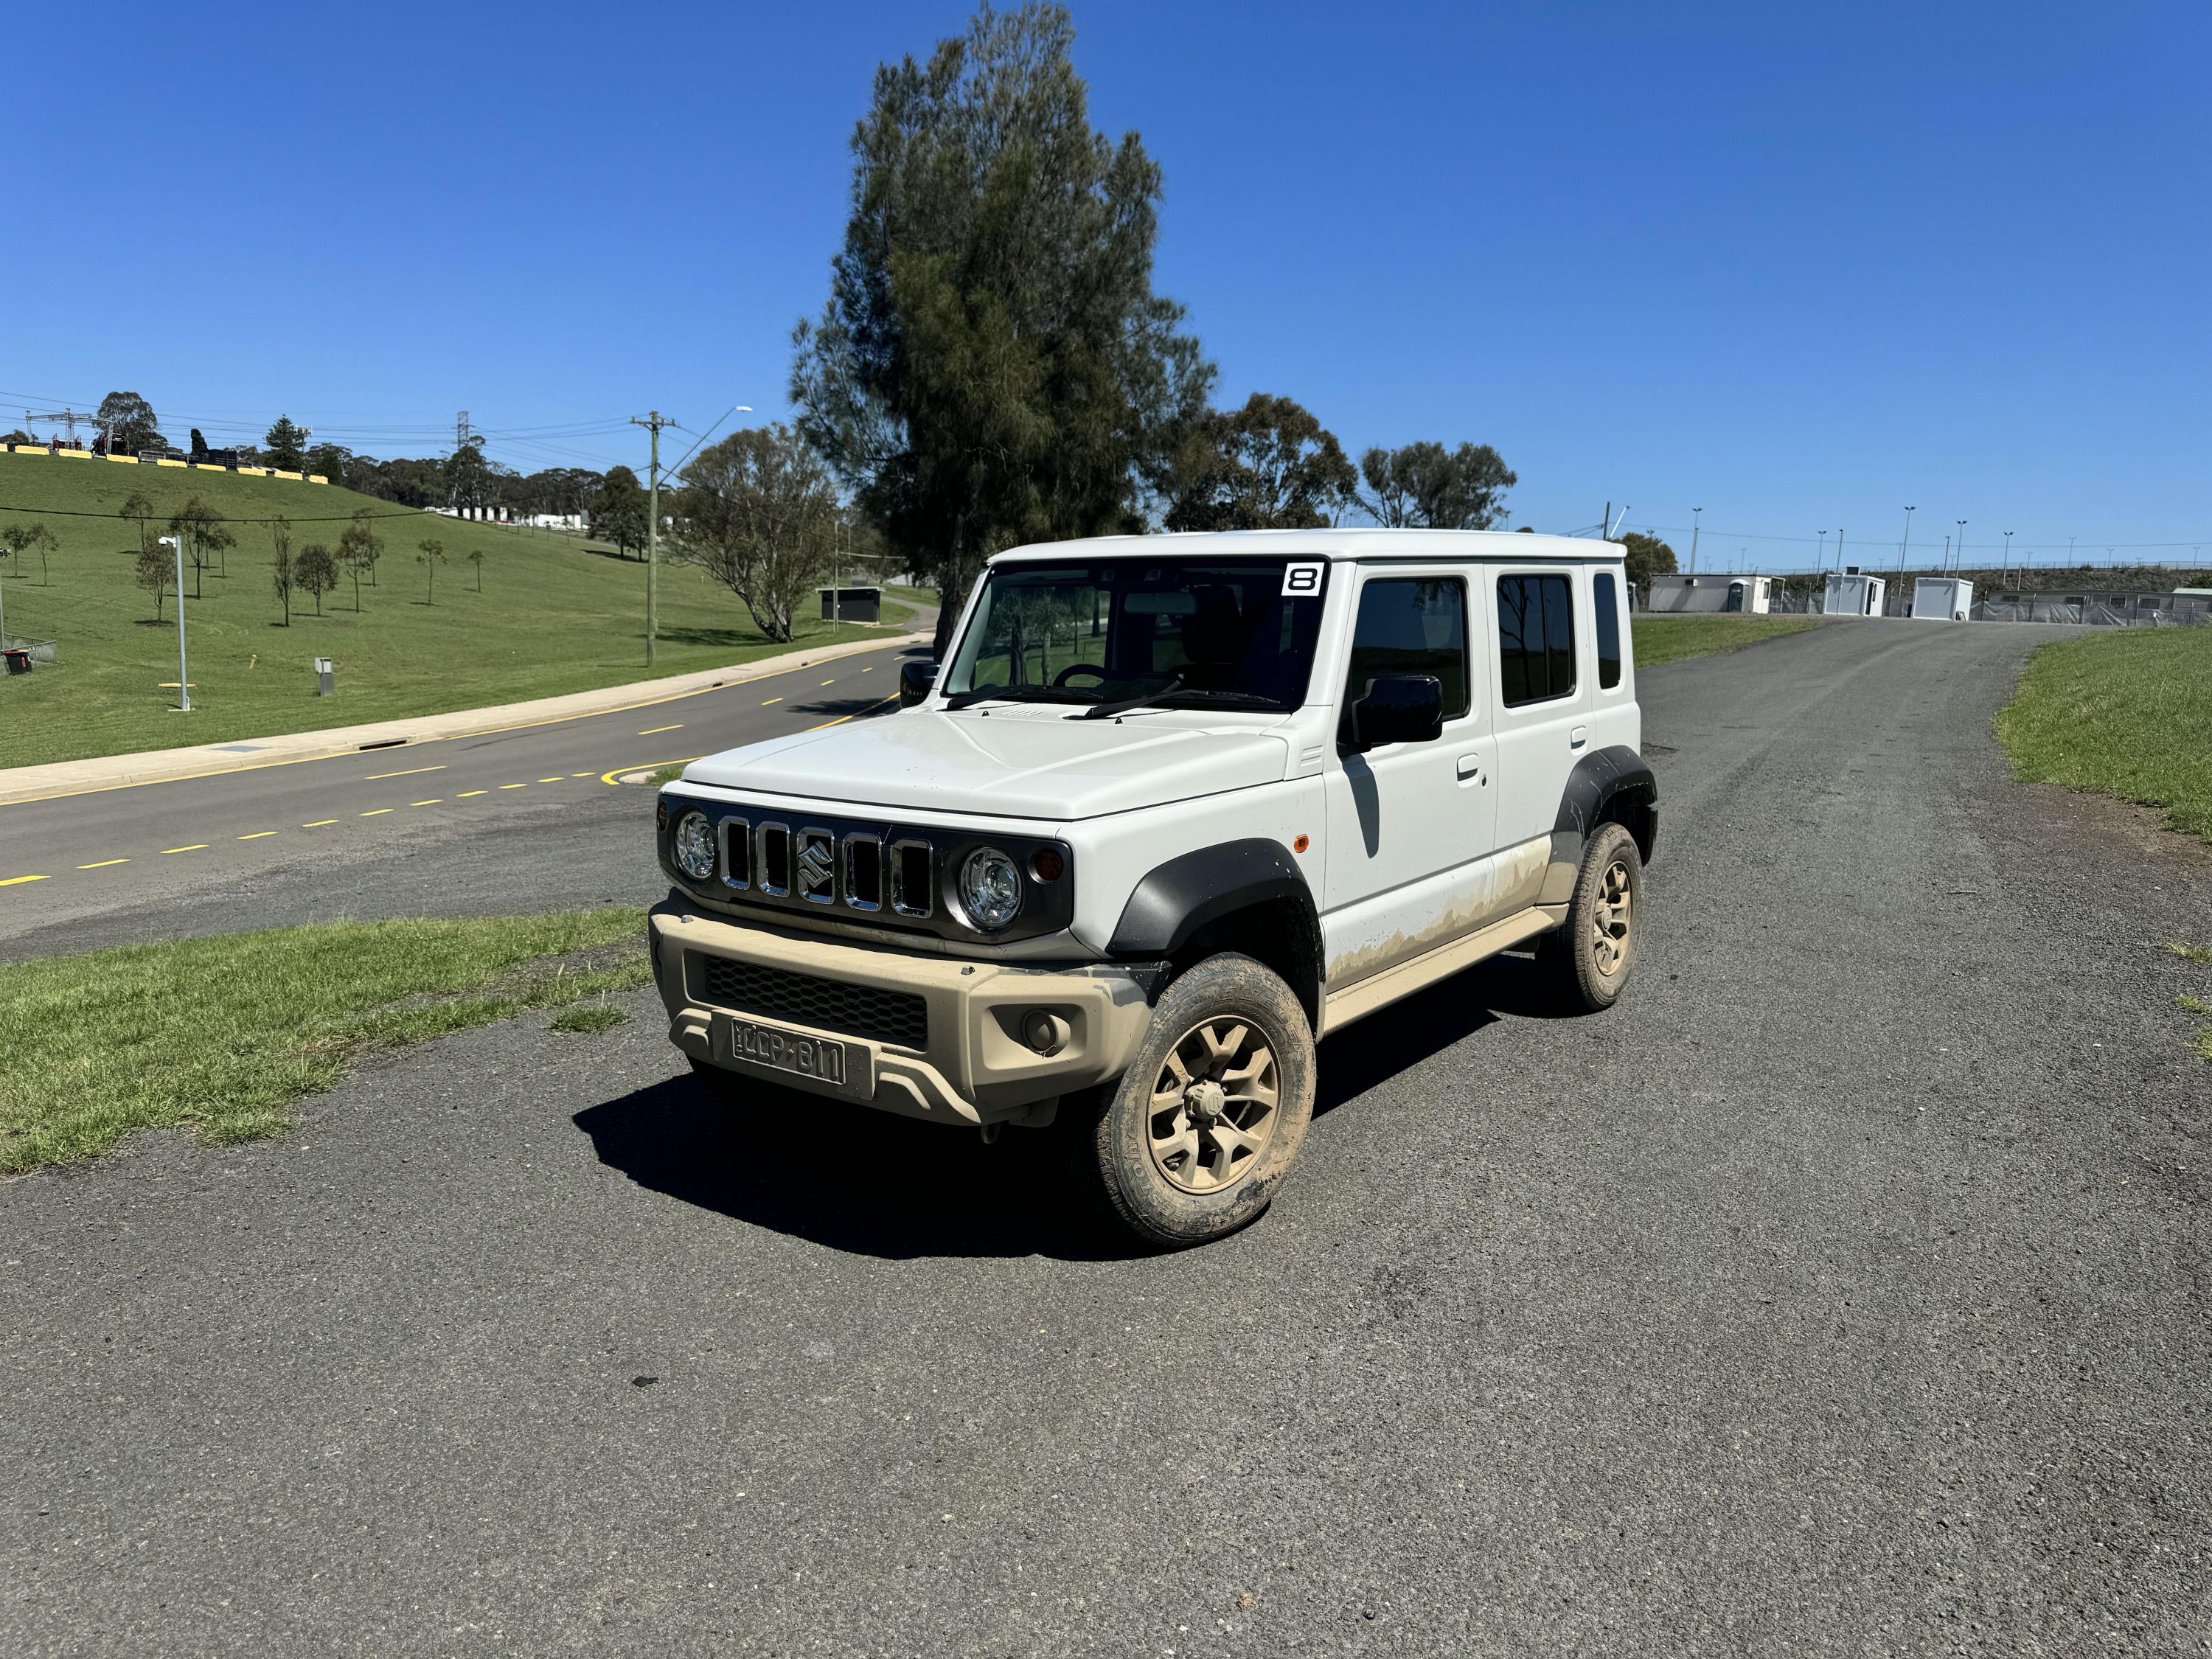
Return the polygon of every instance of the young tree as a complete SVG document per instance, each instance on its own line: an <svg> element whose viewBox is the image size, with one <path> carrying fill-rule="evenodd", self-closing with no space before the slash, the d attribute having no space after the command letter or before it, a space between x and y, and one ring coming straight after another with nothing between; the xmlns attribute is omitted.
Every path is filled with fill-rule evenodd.
<svg viewBox="0 0 2212 1659"><path fill-rule="evenodd" d="M204 462L208 454L208 447L200 428L194 427L190 429L188 459L194 462Z"/></svg>
<svg viewBox="0 0 2212 1659"><path fill-rule="evenodd" d="M304 459L303 447L307 434L286 416L281 415L265 434L263 464L277 470L300 471Z"/></svg>
<svg viewBox="0 0 2212 1659"><path fill-rule="evenodd" d="M679 518L677 556L698 565L740 599L767 639L789 642L799 608L828 569L837 507L826 465L805 442L786 425L779 423L739 431L701 452L686 468L676 508Z"/></svg>
<svg viewBox="0 0 2212 1659"><path fill-rule="evenodd" d="M613 542L625 557L630 550L646 545L650 498L630 468L617 465L607 472L589 508L590 533L601 539Z"/></svg>
<svg viewBox="0 0 2212 1659"><path fill-rule="evenodd" d="M202 572L236 542L234 537L227 530L223 518L194 495L169 522L169 532L182 538L185 557L194 571L194 599L202 597Z"/></svg>
<svg viewBox="0 0 2212 1659"><path fill-rule="evenodd" d="M289 602L295 579L295 568L293 559L291 527L284 515L277 514L271 521L270 527L274 555L272 564L275 590L283 607L283 625L289 626Z"/></svg>
<svg viewBox="0 0 2212 1659"><path fill-rule="evenodd" d="M1334 435L1291 398L1255 392L1240 410L1210 412L1197 421L1185 441L1169 483L1168 529L1179 531L1324 527L1334 524L1353 501L1358 476Z"/></svg>
<svg viewBox="0 0 2212 1659"><path fill-rule="evenodd" d="M337 563L328 549L319 544L309 544L301 550L295 564L294 579L296 586L314 597L317 617L322 617L322 595L334 589L340 578Z"/></svg>
<svg viewBox="0 0 2212 1659"><path fill-rule="evenodd" d="M442 544L438 538L431 538L420 541L416 562L426 568L426 604L434 604L434 574L436 565L447 562Z"/></svg>
<svg viewBox="0 0 2212 1659"><path fill-rule="evenodd" d="M0 556L12 556L15 576L21 579L28 556L35 551L41 557L42 584L46 571L45 560L46 551L58 545L52 533L43 523L12 523L0 528Z"/></svg>
<svg viewBox="0 0 2212 1659"><path fill-rule="evenodd" d="M368 574L374 587L375 567L384 546L373 527L374 510L367 507L357 510L340 538L337 558L354 580L356 612L361 609L359 589L361 576Z"/></svg>
<svg viewBox="0 0 2212 1659"><path fill-rule="evenodd" d="M482 589L482 570L484 560L484 556L482 550L473 550L466 556L467 561L475 567L476 584L476 591L481 594Z"/></svg>
<svg viewBox="0 0 2212 1659"><path fill-rule="evenodd" d="M1360 468L1370 493L1359 503L1383 526L1481 530L1492 529L1504 516L1504 495L1518 480L1492 447L1463 442L1449 452L1435 441L1420 441L1393 450L1372 447L1362 455Z"/></svg>
<svg viewBox="0 0 2212 1659"><path fill-rule="evenodd" d="M148 400L132 392L111 392L100 401L94 418L107 431L110 453L135 453L144 448L163 447L166 441L159 431L155 411Z"/></svg>
<svg viewBox="0 0 2212 1659"><path fill-rule="evenodd" d="M932 573L944 597L940 642L982 557L1012 544L1131 527L1161 482L1185 427L1204 407L1214 370L1182 326L1183 308L1152 291L1161 173L1133 132L1114 143L1089 123L1086 86L1072 64L1073 21L1062 6L1032 3L1004 13L982 5L963 36L941 42L925 65L909 58L878 67L872 106L854 131L851 210L828 302L817 322L798 326L790 391L802 431L880 525L901 562Z"/></svg>
<svg viewBox="0 0 2212 1659"><path fill-rule="evenodd" d="M136 562L133 580L137 586L154 594L156 601L156 623L162 620L163 595L173 586L174 566L170 550L155 541L143 546Z"/></svg>
<svg viewBox="0 0 2212 1659"><path fill-rule="evenodd" d="M155 546L151 521L155 510L150 501L142 493L133 490L118 509L118 517L136 521L138 528L139 546L142 555Z"/></svg>

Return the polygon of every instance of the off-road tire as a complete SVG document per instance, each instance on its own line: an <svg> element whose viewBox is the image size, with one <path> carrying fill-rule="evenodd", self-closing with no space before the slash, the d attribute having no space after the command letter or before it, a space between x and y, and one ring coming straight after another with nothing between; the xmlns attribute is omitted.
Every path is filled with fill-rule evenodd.
<svg viewBox="0 0 2212 1659"><path fill-rule="evenodd" d="M1067 1143L1077 1178L1121 1223L1152 1243L1179 1248L1212 1240L1243 1227L1266 1210L1296 1158L1312 1115L1316 1066L1314 1038L1305 1010L1284 981L1259 963L1238 953L1208 957L1173 981L1154 1008L1146 1036L1121 1078L1089 1095L1063 1102ZM1172 1103L1160 1087L1175 1091L1178 1068L1189 1080ZM1208 1054L1221 1056L1210 1070L1196 1062ZM1273 1104L1255 1112L1272 1091Z"/></svg>
<svg viewBox="0 0 2212 1659"><path fill-rule="evenodd" d="M1586 842L1564 926L1541 938L1537 954L1539 969L1562 1008L1570 1012L1601 1012L1611 1006L1622 993L1635 969L1644 908L1643 868L1634 837L1620 823L1601 824ZM1598 937L1602 926L1610 944Z"/></svg>

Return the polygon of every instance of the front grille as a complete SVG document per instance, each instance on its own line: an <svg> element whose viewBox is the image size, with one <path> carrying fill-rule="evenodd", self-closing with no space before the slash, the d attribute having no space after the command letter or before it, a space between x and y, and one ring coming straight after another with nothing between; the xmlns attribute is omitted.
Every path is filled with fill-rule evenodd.
<svg viewBox="0 0 2212 1659"><path fill-rule="evenodd" d="M919 1049L927 1047L927 1003L920 995L845 983L711 955L699 957L704 999L726 1007Z"/></svg>

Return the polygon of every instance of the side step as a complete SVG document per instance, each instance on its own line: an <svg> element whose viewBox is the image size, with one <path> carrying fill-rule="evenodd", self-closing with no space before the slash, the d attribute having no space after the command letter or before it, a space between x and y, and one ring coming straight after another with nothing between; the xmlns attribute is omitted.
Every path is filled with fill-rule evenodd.
<svg viewBox="0 0 2212 1659"><path fill-rule="evenodd" d="M1424 988L1564 922L1565 904L1534 906L1324 997L1320 1036L1328 1036L1363 1018Z"/></svg>

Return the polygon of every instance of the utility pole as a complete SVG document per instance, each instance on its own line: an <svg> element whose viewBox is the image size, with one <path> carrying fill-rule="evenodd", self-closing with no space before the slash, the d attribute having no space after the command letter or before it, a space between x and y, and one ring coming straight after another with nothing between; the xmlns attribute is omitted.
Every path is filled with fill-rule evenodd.
<svg viewBox="0 0 2212 1659"><path fill-rule="evenodd" d="M1702 507L1693 507L1692 545L1690 553L1689 573L1694 574L1697 568L1698 545L1701 520Z"/></svg>
<svg viewBox="0 0 2212 1659"><path fill-rule="evenodd" d="M658 507L659 475L659 438L663 428L679 426L672 418L662 416L657 410L649 411L647 418L630 417L630 423L647 428L651 434L651 458L649 469L647 562L646 589L646 661L648 667L654 663L657 628L657 542L659 516Z"/></svg>
<svg viewBox="0 0 2212 1659"><path fill-rule="evenodd" d="M1911 515L1917 509L1909 504L1905 509L1905 515L1904 537L1900 547L1900 561L1899 569L1900 581L1905 574L1906 568L1906 553L1909 544Z"/></svg>
<svg viewBox="0 0 2212 1659"><path fill-rule="evenodd" d="M185 606L181 586L183 564L180 536L158 538L159 542L167 543L172 549L175 559L176 604L179 669L180 712L191 712L187 665Z"/></svg>

